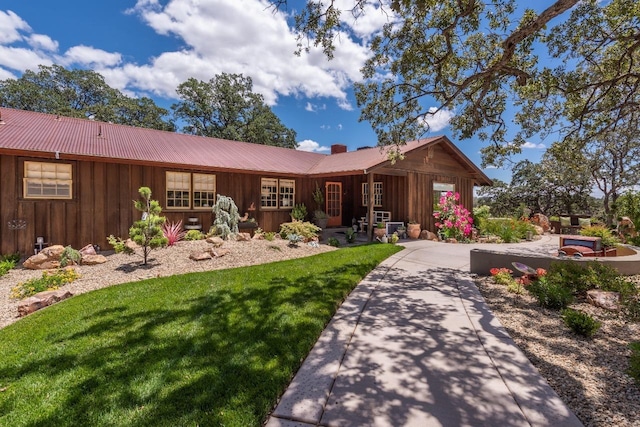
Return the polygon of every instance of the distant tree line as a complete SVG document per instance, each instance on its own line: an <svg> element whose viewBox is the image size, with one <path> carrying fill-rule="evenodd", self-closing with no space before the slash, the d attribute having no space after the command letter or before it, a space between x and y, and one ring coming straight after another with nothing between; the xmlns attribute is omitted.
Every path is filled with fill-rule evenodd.
<svg viewBox="0 0 640 427"><path fill-rule="evenodd" d="M172 112L157 105L150 97L135 98L126 95L106 83L103 76L93 70L67 69L58 65L45 66L41 65L37 71L27 70L17 79L0 80L0 106L72 117L87 118L108 122L168 131L177 131L177 121L185 124L179 131L189 134L228 139L296 149L296 133L293 129L287 128L265 103L262 95L253 92L252 79L241 74L222 74L215 76L207 82L191 78L179 85L176 90L179 101L171 106Z"/></svg>

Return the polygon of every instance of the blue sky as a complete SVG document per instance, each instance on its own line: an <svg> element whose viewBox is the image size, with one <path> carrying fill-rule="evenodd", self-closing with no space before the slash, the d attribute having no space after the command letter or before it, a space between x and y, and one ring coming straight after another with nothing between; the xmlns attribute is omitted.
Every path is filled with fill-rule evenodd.
<svg viewBox="0 0 640 427"><path fill-rule="evenodd" d="M255 91L264 95L266 101L287 126L296 130L300 147L312 151L327 152L331 144L340 143L353 150L359 147L376 145L376 136L367 122L361 122L351 84L360 79L360 69L368 55L367 42L389 17L379 11L369 10L364 18L353 20L348 13L342 14L351 28L350 34L343 34L333 60L328 62L320 51L313 49L307 54L295 56L296 41L288 15L270 10L266 0L121 0L102 1L70 0L55 2L49 0L27 0L0 4L0 79L17 78L27 69L36 70L39 64L91 69L103 75L108 84L132 96L149 96L166 109L176 101L175 88L190 77L207 80L220 73L241 73L252 78ZM450 137L466 155L480 165L479 149L485 144L477 139L458 141L451 137L448 121L455 112L445 111L430 121L432 135L444 134ZM537 162L548 144L533 140L527 143L521 157ZM510 181L509 169L485 169L489 177ZM304 3L298 0L289 0L289 14ZM348 5L353 0L337 0L338 4Z"/></svg>

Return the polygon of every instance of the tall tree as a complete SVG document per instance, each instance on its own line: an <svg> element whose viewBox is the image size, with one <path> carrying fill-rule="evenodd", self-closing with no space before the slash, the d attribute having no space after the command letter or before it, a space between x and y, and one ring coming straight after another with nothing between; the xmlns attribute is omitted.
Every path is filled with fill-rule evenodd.
<svg viewBox="0 0 640 427"><path fill-rule="evenodd" d="M626 130L619 127L615 134L611 132L589 142L585 145L586 149L585 157L591 170L591 174L598 188L603 193L603 206L607 223L612 226L617 216L616 207L618 197L625 191L631 190L640 184L640 138L637 124L630 123Z"/></svg>
<svg viewBox="0 0 640 427"><path fill-rule="evenodd" d="M519 151L527 136L540 131L563 130L562 135L596 135L612 127L640 105L640 3L636 0L559 0L543 3L549 5L545 10L531 2L538 10L527 8L515 0L353 0L346 2L331 0L309 0L304 10L297 15L296 24L301 35L300 46L306 41L321 47L330 58L334 54L334 42L342 32L354 34L347 19L342 19L340 7L346 3L356 18L385 9L390 21L370 43L372 55L364 67L364 82L356 85L357 100L362 109L361 119L369 121L378 135L379 145L401 144L429 130L425 118L445 108L457 111L451 122L455 137L466 138L475 135L492 143L483 148L484 163L499 164L503 157ZM514 119L521 133L507 144L507 105L521 106L522 110ZM270 0L277 7L283 7L287 0ZM540 61L542 55L550 57L550 61ZM437 110L429 110L435 101Z"/></svg>
<svg viewBox="0 0 640 427"><path fill-rule="evenodd" d="M173 131L175 127L172 122L164 118L169 112L158 106L149 98L131 98L123 94L118 90L110 87L99 73L89 70L74 69L70 70L58 65L46 66L40 65L37 73L27 69L20 78L0 81L0 106L74 117L92 117L98 120L149 128Z"/></svg>
<svg viewBox="0 0 640 427"><path fill-rule="evenodd" d="M237 74L221 73L207 82L191 78L178 86L177 91L180 101L172 106L175 117L187 123L182 129L184 133L290 148L296 148L296 132L292 129L287 128L265 103L263 96L253 92L252 78Z"/></svg>

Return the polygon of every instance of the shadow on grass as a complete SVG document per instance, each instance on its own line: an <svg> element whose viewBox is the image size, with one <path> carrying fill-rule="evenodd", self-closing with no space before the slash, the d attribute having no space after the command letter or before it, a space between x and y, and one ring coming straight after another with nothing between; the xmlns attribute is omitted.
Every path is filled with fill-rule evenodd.
<svg viewBox="0 0 640 427"><path fill-rule="evenodd" d="M63 304L49 308L27 320L32 328L42 328L43 321L56 324L31 341L25 340L23 330L14 337L11 332L23 328L23 321L3 330L14 346L11 358L0 359L0 386L9 390L0 396L0 424L37 426L66 425L260 425L340 303L363 276L376 265L375 261L344 264L332 270L325 270L321 278L310 272L279 277L278 270L292 265L284 263L243 269L241 274L225 271L186 275L124 285L76 297Z"/></svg>

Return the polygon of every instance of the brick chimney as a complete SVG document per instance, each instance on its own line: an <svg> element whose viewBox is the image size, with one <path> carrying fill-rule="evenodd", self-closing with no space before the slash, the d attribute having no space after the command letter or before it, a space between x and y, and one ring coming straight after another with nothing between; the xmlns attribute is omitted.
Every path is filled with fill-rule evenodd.
<svg viewBox="0 0 640 427"><path fill-rule="evenodd" d="M331 154L346 153L347 151L347 146L343 144L334 144L332 145L331 146Z"/></svg>

